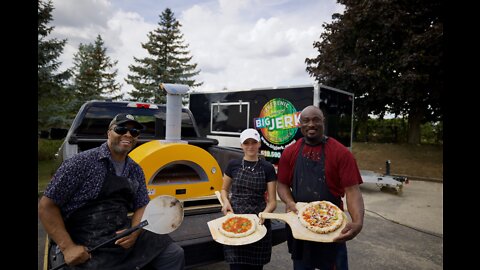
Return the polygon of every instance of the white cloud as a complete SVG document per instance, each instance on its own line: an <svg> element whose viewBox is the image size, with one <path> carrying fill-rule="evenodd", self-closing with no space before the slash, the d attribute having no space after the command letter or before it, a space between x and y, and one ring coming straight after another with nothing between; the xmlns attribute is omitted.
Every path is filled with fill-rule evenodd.
<svg viewBox="0 0 480 270"><path fill-rule="evenodd" d="M219 90L225 87L234 90L238 89L294 85L314 83L306 71L305 57L314 57L317 53L313 47L313 42L318 40L323 29L321 23L330 22L333 12L342 12L343 8L333 0L243 0L237 1L223 0L211 1L191 0L186 2L170 0L159 2L152 0L119 0L115 1L99 0L55 0L52 25L56 27L51 35L62 39L67 37L68 41L61 59L64 68L71 67L73 54L78 50L79 43L92 43L99 33L104 40L108 55L114 60L118 60L118 81L123 84L124 92L133 88L122 80L129 73L128 65L135 64L133 57L142 58L148 54L140 45L146 42L148 32L158 27L159 16L166 7L170 7L182 25L181 29L192 56L192 60L202 70L196 79L205 83L197 90Z"/></svg>
<svg viewBox="0 0 480 270"><path fill-rule="evenodd" d="M126 78L129 72L128 65L136 65L134 57L141 59L147 56L147 51L140 46L148 41L147 33L151 31L155 28L155 25L145 22L139 14L128 12L119 11L109 20L108 25L111 30L108 34L106 32L105 43L113 50L107 50L108 53L110 51L112 60L118 60L117 69L118 67L118 77L120 82L123 86L123 90L126 92L134 88L126 83L122 78Z"/></svg>
<svg viewBox="0 0 480 270"><path fill-rule="evenodd" d="M141 47L141 43L148 41L147 33L155 28L155 23L147 23L139 13L124 11L118 8L113 8L112 5L105 1L72 1L60 0L61 4L57 7L56 2L54 4L53 21L52 25L55 26L52 35L61 39L67 39L67 43L64 49L64 53L60 59L63 68L69 68L73 67L73 56L78 50L79 44L93 43L97 35L101 35L108 54L112 61L119 60L116 67L118 70L117 81L122 84L124 92L127 92L133 88L124 81L129 71L128 66L134 63L134 57L141 58L147 55L146 50ZM80 13L87 13L85 21L80 19L81 16L77 15L69 18L67 15L75 13L72 10L76 10ZM72 6L66 4L72 2ZM60 19L57 20L57 13ZM95 21L97 24L90 23ZM87 22L90 18L91 22Z"/></svg>
<svg viewBox="0 0 480 270"><path fill-rule="evenodd" d="M222 13L227 16L237 16L243 10L247 10L249 6L250 7L252 6L250 0L238 0L234 1L228 0L218 0L221 12Z"/></svg>
<svg viewBox="0 0 480 270"><path fill-rule="evenodd" d="M103 27L107 26L105 18L110 17L112 12L112 4L107 0L83 0L79 1L63 0L54 0L52 1L54 8L53 15L56 23L60 23L62 25L76 27L83 27L93 25Z"/></svg>

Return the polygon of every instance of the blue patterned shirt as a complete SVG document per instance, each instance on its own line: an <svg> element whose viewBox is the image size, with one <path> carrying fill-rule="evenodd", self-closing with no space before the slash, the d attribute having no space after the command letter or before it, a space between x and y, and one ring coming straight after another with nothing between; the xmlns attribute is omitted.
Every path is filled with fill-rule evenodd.
<svg viewBox="0 0 480 270"><path fill-rule="evenodd" d="M44 195L53 200L59 207L65 219L74 211L97 197L100 192L108 170L105 160L111 161L111 154L106 141L101 146L81 152L70 158L64 161L54 175L51 181L46 188ZM125 167L121 176L127 177L135 194L133 204L133 211L148 204L149 200L143 171L137 163L127 156Z"/></svg>

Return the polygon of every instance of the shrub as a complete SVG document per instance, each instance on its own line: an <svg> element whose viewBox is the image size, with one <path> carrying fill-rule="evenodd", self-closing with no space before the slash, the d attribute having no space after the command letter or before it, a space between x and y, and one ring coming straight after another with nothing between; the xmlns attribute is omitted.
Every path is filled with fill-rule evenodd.
<svg viewBox="0 0 480 270"><path fill-rule="evenodd" d="M55 153L57 152L63 141L64 140L59 140L41 139L42 138L38 139L38 161L47 160L53 160L55 157Z"/></svg>
<svg viewBox="0 0 480 270"><path fill-rule="evenodd" d="M400 118L390 119L376 119L370 118L365 122L360 122L356 119L354 123L353 141L358 142L389 143L406 143L408 134L408 120ZM421 125L421 144L443 144L443 122L428 122Z"/></svg>

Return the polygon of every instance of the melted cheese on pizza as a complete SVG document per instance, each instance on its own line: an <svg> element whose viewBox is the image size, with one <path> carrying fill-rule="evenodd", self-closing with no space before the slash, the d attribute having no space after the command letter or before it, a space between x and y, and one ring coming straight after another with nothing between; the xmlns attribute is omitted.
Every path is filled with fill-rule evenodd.
<svg viewBox="0 0 480 270"><path fill-rule="evenodd" d="M248 231L252 227L252 223L249 219L242 217L234 217L227 219L222 225L223 231L234 233L236 234L240 234Z"/></svg>
<svg viewBox="0 0 480 270"><path fill-rule="evenodd" d="M338 219L338 213L335 209L328 206L324 204L317 204L307 208L303 213L303 218L309 225L323 227L327 226Z"/></svg>
<svg viewBox="0 0 480 270"><path fill-rule="evenodd" d="M300 223L308 229L314 232L323 234L335 231L343 224L343 215L341 210L335 205L327 201L318 201L309 203L302 208L299 212L298 216Z"/></svg>

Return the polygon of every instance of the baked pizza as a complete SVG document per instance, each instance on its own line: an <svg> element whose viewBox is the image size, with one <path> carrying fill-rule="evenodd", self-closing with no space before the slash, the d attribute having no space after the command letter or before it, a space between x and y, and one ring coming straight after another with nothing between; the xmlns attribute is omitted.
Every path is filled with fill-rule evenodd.
<svg viewBox="0 0 480 270"><path fill-rule="evenodd" d="M242 216L235 216L231 217L228 217L224 220L218 230L224 235L228 237L236 238L245 237L255 232L256 228L256 224L254 219L248 217Z"/></svg>
<svg viewBox="0 0 480 270"><path fill-rule="evenodd" d="M300 223L308 229L316 233L322 234L326 234L332 232L336 230L342 225L343 221L343 214L342 210L332 203L328 201L315 201L306 204L305 206L298 211L298 218Z"/></svg>

